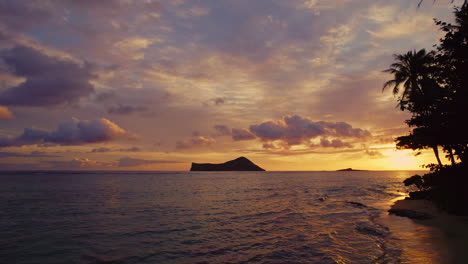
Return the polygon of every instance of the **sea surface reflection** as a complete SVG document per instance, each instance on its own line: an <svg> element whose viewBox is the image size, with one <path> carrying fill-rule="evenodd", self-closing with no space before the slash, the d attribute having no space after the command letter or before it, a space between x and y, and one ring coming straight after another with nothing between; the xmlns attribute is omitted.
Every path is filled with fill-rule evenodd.
<svg viewBox="0 0 468 264"><path fill-rule="evenodd" d="M386 214L392 200L402 195L402 179L416 172L393 172L355 171L351 172L205 172L57 173L21 173L0 175L0 209L2 213L0 220L0 253L1 263L258 263L438 263L441 256L425 236L432 236L431 229L413 224L410 220ZM429 256L422 260L416 256Z"/></svg>

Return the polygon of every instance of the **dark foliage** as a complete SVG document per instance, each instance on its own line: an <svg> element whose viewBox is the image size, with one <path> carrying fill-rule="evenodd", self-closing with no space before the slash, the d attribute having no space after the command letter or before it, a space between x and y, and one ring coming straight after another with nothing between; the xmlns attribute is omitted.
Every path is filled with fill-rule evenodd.
<svg viewBox="0 0 468 264"><path fill-rule="evenodd" d="M408 135L397 137L396 144L398 149L413 149L418 154L424 149L431 148L436 156L437 164L426 165L432 171L422 176L415 175L403 181L406 186L415 186L419 191L410 192L410 199L428 199L433 201L442 208L449 212L457 214L468 215L468 169L465 162L468 155L468 128L466 124L468 112L468 4L465 0L461 7L455 8L455 23L452 24L436 20L435 22L445 34L434 51L427 52L423 49L419 51L410 51L405 54L395 55L396 62L385 71L393 74L394 78L384 84L384 89L392 86L394 94L398 96L398 104L401 110L410 112L412 116L406 122L412 130ZM451 161L451 165L443 165L439 156L440 147Z"/></svg>
<svg viewBox="0 0 468 264"><path fill-rule="evenodd" d="M467 190L468 178L467 179L468 170L467 166L461 163L456 165L444 166L441 167L436 165L432 167L433 171L422 176L416 175L409 178L404 181L405 185L408 186L414 185L418 187L419 191L410 192L410 199L427 199L433 201L441 208L450 213L461 215L468 215L468 194Z"/></svg>

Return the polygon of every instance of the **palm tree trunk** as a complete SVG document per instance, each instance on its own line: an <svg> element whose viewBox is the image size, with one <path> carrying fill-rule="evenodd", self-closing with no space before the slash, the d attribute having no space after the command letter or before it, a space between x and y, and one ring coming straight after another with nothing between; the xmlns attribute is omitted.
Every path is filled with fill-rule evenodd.
<svg viewBox="0 0 468 264"><path fill-rule="evenodd" d="M455 165L456 163L455 158L454 156L452 147L449 146L448 148L449 154L451 161L452 165Z"/></svg>
<svg viewBox="0 0 468 264"><path fill-rule="evenodd" d="M439 166L442 166L442 163L439 156L438 147L437 145L433 145L432 147L437 160Z"/></svg>

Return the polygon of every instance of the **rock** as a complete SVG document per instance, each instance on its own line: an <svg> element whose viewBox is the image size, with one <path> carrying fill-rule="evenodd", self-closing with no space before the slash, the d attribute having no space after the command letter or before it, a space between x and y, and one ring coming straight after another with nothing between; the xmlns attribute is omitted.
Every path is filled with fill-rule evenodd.
<svg viewBox="0 0 468 264"><path fill-rule="evenodd" d="M436 218L437 215L440 215L438 208L431 202L427 200L409 200L403 199L405 200L399 200L394 203L388 211L391 215L392 214L403 217L407 217L412 219L421 220L431 219Z"/></svg>
<svg viewBox="0 0 468 264"><path fill-rule="evenodd" d="M422 220L431 219L434 217L431 215L423 212L413 211L415 210L401 209L391 209L387 211L391 214L392 214L403 217L407 217L413 219Z"/></svg>
<svg viewBox="0 0 468 264"><path fill-rule="evenodd" d="M425 199L430 200L431 196L433 192L432 190L426 190L424 191L414 191L409 193L409 197L405 198L407 199L410 200L420 200Z"/></svg>
<svg viewBox="0 0 468 264"><path fill-rule="evenodd" d="M347 203L355 207L361 208L365 208L368 207L364 204L358 202L348 201Z"/></svg>
<svg viewBox="0 0 468 264"><path fill-rule="evenodd" d="M244 157L240 157L238 158L221 164L201 163L192 163L192 165L190 171L265 171L265 170L261 168L246 158Z"/></svg>

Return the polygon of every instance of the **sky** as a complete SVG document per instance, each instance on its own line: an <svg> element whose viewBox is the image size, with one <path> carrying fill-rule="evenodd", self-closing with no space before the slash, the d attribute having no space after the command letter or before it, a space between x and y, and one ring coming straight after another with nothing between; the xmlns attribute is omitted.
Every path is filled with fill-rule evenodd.
<svg viewBox="0 0 468 264"><path fill-rule="evenodd" d="M411 150L395 150L394 137L407 134L409 129L404 122L410 116L396 107L397 103L390 90L382 92L382 84L393 76L383 72L393 61L393 55L423 48L431 49L443 35L434 23L434 18L449 22L453 20L453 7L462 1L452 3L448 0L426 1L418 8L418 0L222 0L105 0L0 0L0 170L189 170L191 162L219 163L245 156L266 170L333 170L347 168L378 170L418 170L422 165L436 162L431 152L425 151L416 157Z"/></svg>

